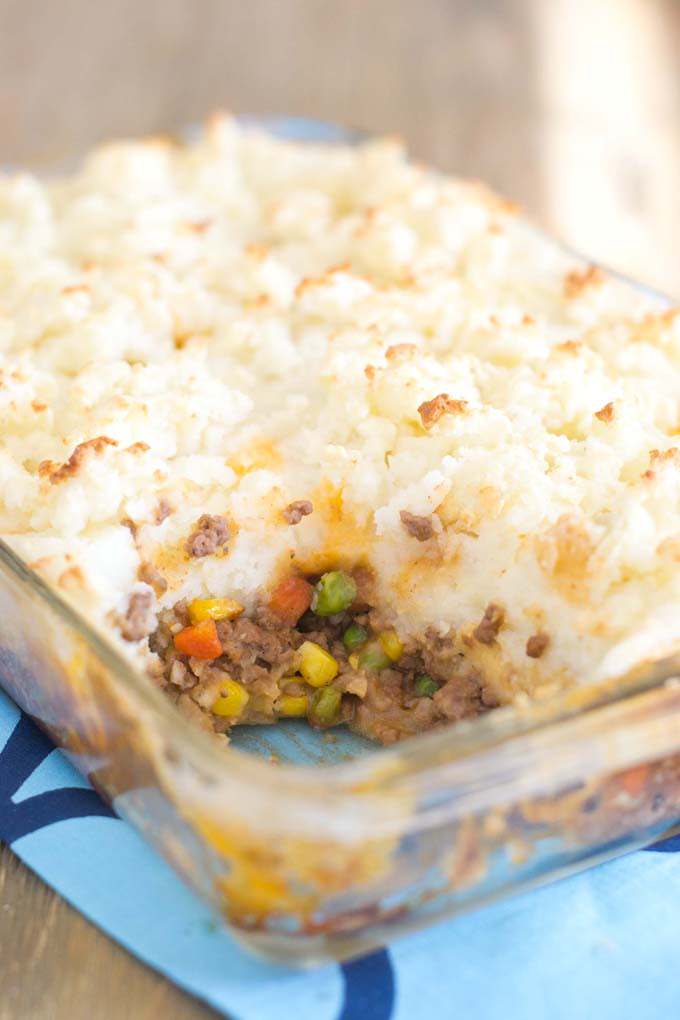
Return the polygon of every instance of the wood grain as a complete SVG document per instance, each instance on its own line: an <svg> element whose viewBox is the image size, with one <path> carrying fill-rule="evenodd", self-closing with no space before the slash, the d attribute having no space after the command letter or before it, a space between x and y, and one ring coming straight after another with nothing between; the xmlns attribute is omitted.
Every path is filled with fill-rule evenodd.
<svg viewBox="0 0 680 1020"><path fill-rule="evenodd" d="M0 161L42 166L106 137L171 129L199 119L218 106L238 111L296 113L345 122L374 131L400 132L417 156L462 174L484 178L577 246L672 293L680 293L680 75L680 6L672 0L342 0L106 0L0 0ZM4 850L0 855L0 1020L110 1018L210 1015L115 946L55 896Z"/></svg>
<svg viewBox="0 0 680 1020"><path fill-rule="evenodd" d="M108 1020L157 1020L162 1017L180 1017L195 1020L206 1020L217 1015L183 993L133 958L87 921L39 880L5 846L0 848L0 1020L97 1020L102 1017Z"/></svg>

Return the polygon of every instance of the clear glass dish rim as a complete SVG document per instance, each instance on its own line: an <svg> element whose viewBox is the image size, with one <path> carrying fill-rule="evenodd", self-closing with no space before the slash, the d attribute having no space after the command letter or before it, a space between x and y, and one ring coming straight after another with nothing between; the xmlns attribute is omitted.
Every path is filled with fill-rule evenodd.
<svg viewBox="0 0 680 1020"><path fill-rule="evenodd" d="M19 583L23 584L86 643L127 694L155 719L162 733L186 754L188 762L217 785L231 785L235 774L263 787L275 787L280 793L317 790L333 794L334 803L355 797L359 785L368 778L374 791L379 791L382 785L398 789L400 782L409 782L416 774L436 776L436 782L455 789L457 765L470 762L478 753L552 729L556 736L563 724L613 706L624 704L640 694L657 690L661 692L669 679L680 676L680 654L650 663L625 681L594 685L582 684L574 691L520 708L499 708L483 716L411 738L390 748L381 748L348 762L318 764L313 767L282 762L274 768L270 763L234 746L216 747L210 736L184 719L142 671L133 667L115 645L26 564L5 542L0 539L0 561ZM362 131L304 117L242 115L238 120L285 138L317 144L359 144L372 136ZM618 272L602 266L609 275L668 306L674 303L669 297ZM538 233L584 264L592 261L536 227ZM177 133L178 140L189 140L198 129L192 126Z"/></svg>

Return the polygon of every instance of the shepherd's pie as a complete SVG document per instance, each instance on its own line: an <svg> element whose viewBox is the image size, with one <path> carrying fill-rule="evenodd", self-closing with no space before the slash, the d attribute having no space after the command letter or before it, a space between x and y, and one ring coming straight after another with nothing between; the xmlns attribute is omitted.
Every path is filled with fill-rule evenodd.
<svg viewBox="0 0 680 1020"><path fill-rule="evenodd" d="M566 254L482 186L442 176L408 161L394 139L344 147L283 142L219 116L195 145L159 139L104 145L71 177L45 182L24 173L0 181L0 536L168 692L182 712L220 734L235 724L302 715L318 727L344 722L385 743L495 706L548 695L571 685L613 677L680 647L680 320L676 311Z"/></svg>

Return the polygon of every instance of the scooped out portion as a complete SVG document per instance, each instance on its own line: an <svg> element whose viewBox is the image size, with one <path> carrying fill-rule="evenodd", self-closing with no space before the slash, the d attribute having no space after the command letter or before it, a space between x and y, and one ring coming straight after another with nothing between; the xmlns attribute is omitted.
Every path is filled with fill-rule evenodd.
<svg viewBox="0 0 680 1020"><path fill-rule="evenodd" d="M259 601L248 616L238 601L228 598L199 598L179 603L162 613L149 645L162 662L162 686L184 714L206 729L224 734L239 723L271 723L283 718L304 718L319 730L345 723L364 736L385 744L482 712L497 704L494 693L484 686L481 673L467 662L447 637L431 632L420 639L404 643L394 629L386 626L368 600L371 574L360 568L352 572L330 571L312 580L292 574L279 582L266 600Z"/></svg>

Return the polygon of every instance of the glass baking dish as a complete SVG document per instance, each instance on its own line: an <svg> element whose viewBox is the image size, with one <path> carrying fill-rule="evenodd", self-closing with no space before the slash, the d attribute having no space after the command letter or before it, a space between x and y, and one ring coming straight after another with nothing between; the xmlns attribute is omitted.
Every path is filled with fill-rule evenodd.
<svg viewBox="0 0 680 1020"><path fill-rule="evenodd" d="M560 697L521 710L509 708L381 750L350 734L322 735L292 720L271 728L237 728L231 746L217 748L209 736L190 725L143 675L0 541L0 684L48 733L98 789L223 917L233 934L247 947L272 959L307 964L357 955L403 932L527 886L559 877L652 841L680 820L680 657L644 664L616 684L584 685ZM331 126L289 119L259 122L289 137L352 141L356 136Z"/></svg>

